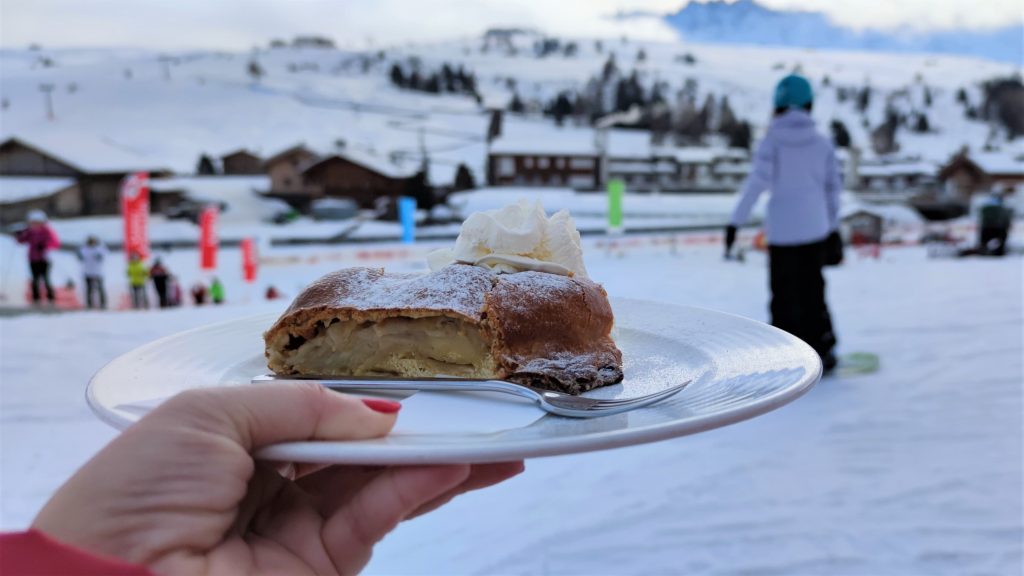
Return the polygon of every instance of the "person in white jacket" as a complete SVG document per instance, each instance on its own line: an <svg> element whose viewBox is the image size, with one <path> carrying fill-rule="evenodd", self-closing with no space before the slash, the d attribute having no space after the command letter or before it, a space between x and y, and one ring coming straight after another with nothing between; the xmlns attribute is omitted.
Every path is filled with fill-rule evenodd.
<svg viewBox="0 0 1024 576"><path fill-rule="evenodd" d="M770 308L772 324L804 340L818 352L826 372L834 368L836 361L833 351L836 341L825 296L825 283L821 268L827 263L836 264L842 259L838 225L839 196L842 182L833 144L818 132L810 113L813 103L813 93L809 82L801 76L790 75L780 81L774 94L775 115L764 138L757 148L751 171L744 185L726 232L726 257L730 255L737 228L745 224L757 199L762 192L770 190L765 224L769 255L771 299Z"/></svg>
<svg viewBox="0 0 1024 576"><path fill-rule="evenodd" d="M89 236L85 245L81 246L78 253L78 257L81 263L84 278L86 307L91 309L97 306L102 309L106 308L106 296L103 284L103 265L107 255L107 249L96 236Z"/></svg>

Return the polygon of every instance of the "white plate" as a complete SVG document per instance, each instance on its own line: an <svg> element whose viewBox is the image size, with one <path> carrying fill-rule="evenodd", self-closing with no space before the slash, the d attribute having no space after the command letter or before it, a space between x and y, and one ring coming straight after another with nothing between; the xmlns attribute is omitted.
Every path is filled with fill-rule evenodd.
<svg viewBox="0 0 1024 576"><path fill-rule="evenodd" d="M816 352L797 338L760 322L723 313L643 301L612 300L616 321L614 336L623 353L625 376L624 383L586 393L595 397L626 397L645 394L688 380L693 381L684 391L662 403L623 414L591 419L576 419L545 415L537 409L489 399L477 400L472 411L478 421L506 421L507 430L479 429L396 433L378 440L346 442L297 442L275 445L260 456L281 460L330 463L387 464L489 462L599 450L650 442L705 431L763 414L798 398L820 380L821 364ZM266 372L261 333L275 321L277 315L261 315L179 333L140 347L112 361L93 377L86 392L89 404L100 418L118 428L126 428L162 399L191 388L249 384L250 377ZM447 415L444 402L460 402L453 395L420 403L420 419L425 405ZM404 408L398 424L414 416ZM426 413L427 420L447 420ZM509 410L520 412L505 420Z"/></svg>

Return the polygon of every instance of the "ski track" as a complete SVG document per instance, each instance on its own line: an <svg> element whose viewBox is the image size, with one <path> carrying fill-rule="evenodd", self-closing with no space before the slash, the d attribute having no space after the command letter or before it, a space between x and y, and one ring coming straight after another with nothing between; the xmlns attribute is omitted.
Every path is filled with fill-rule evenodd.
<svg viewBox="0 0 1024 576"><path fill-rule="evenodd" d="M379 545L367 574L553 574L872 575L1021 574L1024 531L1022 501L1022 259L928 260L922 248L885 250L880 261L852 259L827 273L830 301L843 351L870 351L880 354L883 368L875 375L826 380L798 401L762 417L702 434L632 448L529 461L525 474L494 488L460 497L443 510L406 523ZM92 416L82 397L88 377L113 357L147 341L191 327L273 309L280 305L253 304L147 313L85 313L0 319L0 446L3 450L1 526L6 529L24 528L51 492L115 433ZM616 258L591 247L587 267L612 295L707 307L764 319L767 300L765 258L755 253L743 264L720 261L720 247L694 247L672 256L665 250L647 247ZM298 266L265 271L276 284L289 287L322 273L323 268ZM182 267L195 253L176 250L169 264ZM417 263L392 264L393 269L416 269ZM229 298L242 290L229 284Z"/></svg>

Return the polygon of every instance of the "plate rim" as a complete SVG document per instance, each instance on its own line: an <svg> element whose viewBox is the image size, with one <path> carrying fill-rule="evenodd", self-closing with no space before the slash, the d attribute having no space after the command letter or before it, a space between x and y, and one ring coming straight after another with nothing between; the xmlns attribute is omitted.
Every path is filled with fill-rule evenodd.
<svg viewBox="0 0 1024 576"><path fill-rule="evenodd" d="M368 441L294 441L270 445L255 452L255 458L267 460L336 464L375 465L474 463L497 462L608 450L660 441L702 432L735 424L775 410L803 396L820 381L823 369L819 356L810 346L798 338L774 326L734 313L655 300L628 298L611 298L613 302L632 302L657 305L727 317L760 330L765 330L783 335L789 343L802 349L801 355L811 359L814 369L804 373L797 382L750 402L730 407L718 412L664 422L633 429L629 428L592 435L550 437L543 440L515 440L485 445L435 445L426 450L421 446L381 444L379 439ZM96 382L110 366L127 356L149 348L160 346L165 340L176 339L189 334L277 314L266 312L208 324L167 335L132 349L110 360L90 378L85 395L89 407L100 420L121 431L138 421L120 415L104 407L96 396ZM540 418L552 417L547 413Z"/></svg>

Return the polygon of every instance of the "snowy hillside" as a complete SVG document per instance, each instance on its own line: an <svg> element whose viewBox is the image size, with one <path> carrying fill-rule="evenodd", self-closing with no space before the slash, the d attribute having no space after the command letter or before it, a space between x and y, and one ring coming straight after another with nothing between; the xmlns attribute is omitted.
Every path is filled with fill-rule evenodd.
<svg viewBox="0 0 1024 576"><path fill-rule="evenodd" d="M896 135L902 153L942 162L963 145L979 148L989 139L1004 147L1005 136L986 122L967 119L956 92L962 87L973 106L981 104L980 82L1017 73L1013 66L960 57L834 52L692 44L576 40L572 56L552 55L538 59L532 48L535 38L520 38L504 49L485 49L480 39L391 48L369 54L325 49L266 48L250 53L190 52L168 55L142 50L1 50L0 136L17 136L81 165L131 165L141 168L169 168L178 173L192 173L201 153L219 155L245 146L265 157L300 141L326 152L343 146L401 166L419 165L424 149L431 160L431 180L450 183L457 165L464 162L481 181L483 175L488 105L508 103L514 93L539 108L562 90L582 90L613 55L623 76L634 72L647 88L659 82L670 99L685 86L701 101L708 95L727 96L738 118L752 122L757 135L769 118L769 94L776 80L790 70L799 69L813 80L819 93L814 114L826 126L833 118L844 121L856 146L868 148L869 130L883 122L887 108L928 115L932 131L919 134L903 128ZM394 63L429 74L445 65L462 66L474 75L481 102L465 94L434 94L397 88L387 74ZM852 98L840 98L840 87L851 89L872 88L872 100L862 114ZM537 124L556 131L551 120L529 113L510 117L507 122ZM55 119L48 120L42 86L51 85ZM250 75L252 62L257 62L260 75Z"/></svg>

